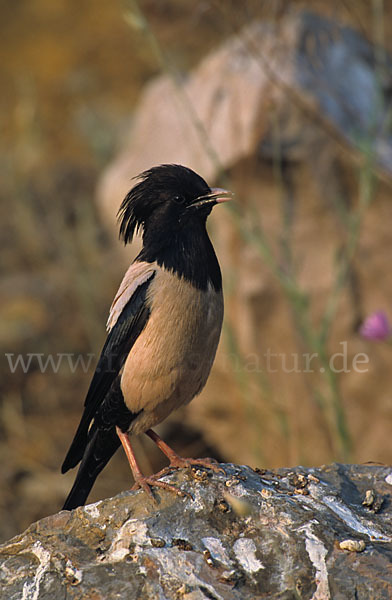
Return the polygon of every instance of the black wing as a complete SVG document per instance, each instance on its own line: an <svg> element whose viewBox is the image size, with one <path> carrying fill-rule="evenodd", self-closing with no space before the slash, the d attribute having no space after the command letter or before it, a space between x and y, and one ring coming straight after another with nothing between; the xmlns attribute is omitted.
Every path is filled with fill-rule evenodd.
<svg viewBox="0 0 392 600"><path fill-rule="evenodd" d="M62 466L62 474L76 466L82 458L89 441L88 434L91 423L117 377L133 345L148 321L150 310L146 303L146 296L148 288L156 273L152 273L148 280L139 286L135 291L121 313L116 323L109 333L105 343L85 400L83 415L73 441Z"/></svg>

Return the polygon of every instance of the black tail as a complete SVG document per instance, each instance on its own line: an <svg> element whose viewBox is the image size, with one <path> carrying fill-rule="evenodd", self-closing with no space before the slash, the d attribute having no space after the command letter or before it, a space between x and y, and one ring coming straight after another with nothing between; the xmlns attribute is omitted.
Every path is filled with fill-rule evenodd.
<svg viewBox="0 0 392 600"><path fill-rule="evenodd" d="M76 433L61 468L61 472L64 474L70 469L75 467L82 459L89 441L89 428L91 424L91 416L88 414L86 419L84 414L83 416Z"/></svg>
<svg viewBox="0 0 392 600"><path fill-rule="evenodd" d="M73 486L67 498L63 507L64 510L71 510L84 504L97 477L109 461L119 447L121 443L114 427L107 429L95 429L93 424L91 431L91 436L88 442Z"/></svg>

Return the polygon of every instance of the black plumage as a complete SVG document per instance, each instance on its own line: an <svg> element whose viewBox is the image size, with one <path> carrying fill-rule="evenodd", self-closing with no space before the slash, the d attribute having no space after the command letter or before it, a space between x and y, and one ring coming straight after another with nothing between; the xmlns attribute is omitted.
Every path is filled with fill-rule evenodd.
<svg viewBox="0 0 392 600"><path fill-rule="evenodd" d="M109 333L104 346L86 397L83 415L73 441L62 466L62 474L78 464L82 458L86 446L92 433L90 426L93 419L105 422L105 412L109 412L113 399L110 390L118 377L125 360L135 341L145 325L149 315L149 309L146 305L146 292L149 284L148 280L138 288L124 309L115 325ZM126 425L113 419L110 425L116 424L126 431L132 417L125 414L123 418L125 422L129 421Z"/></svg>
<svg viewBox="0 0 392 600"><path fill-rule="evenodd" d="M108 324L109 332L86 397L82 419L62 467L63 473L81 462L74 485L63 508L71 509L84 503L96 478L122 442L137 483L150 493L150 485L171 488L166 483L141 476L127 434L146 432L168 456L172 465L180 465L190 460L178 457L149 429L182 403L189 402L204 386L212 364L220 333L223 310L220 269L213 247L206 231L206 220L214 205L229 198L225 190L211 190L205 181L190 169L177 165L161 165L142 173L139 181L125 198L119 210L120 236L126 243L131 242L135 233L141 231L144 246L125 276L112 306Z"/></svg>
<svg viewBox="0 0 392 600"><path fill-rule="evenodd" d="M157 264L175 272L201 289L206 289L209 280L218 291L222 285L220 268L213 248L205 228L206 220L212 209L213 201L194 206L195 200L209 194L211 190L203 179L189 168L175 165L160 165L141 174L141 181L130 191L121 204L119 212L120 222L120 237L126 244L132 241L135 232L143 230L143 247L136 260L150 262L158 261Z"/></svg>

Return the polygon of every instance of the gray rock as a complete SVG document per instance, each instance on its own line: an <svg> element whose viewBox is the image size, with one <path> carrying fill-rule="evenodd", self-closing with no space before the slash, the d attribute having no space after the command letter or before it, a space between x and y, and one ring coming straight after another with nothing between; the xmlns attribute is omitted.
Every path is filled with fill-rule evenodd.
<svg viewBox="0 0 392 600"><path fill-rule="evenodd" d="M198 470L173 472L167 478L193 497L182 499L164 491L157 492L157 505L153 504L143 492L124 492L116 497L69 512L61 511L34 524L25 532L0 547L0 597L9 600L80 599L147 598L201 600L265 598L274 599L387 599L392 597L392 521L390 517L392 470L386 467L333 464L325 467L254 471L248 467L223 464L224 473L215 474Z"/></svg>

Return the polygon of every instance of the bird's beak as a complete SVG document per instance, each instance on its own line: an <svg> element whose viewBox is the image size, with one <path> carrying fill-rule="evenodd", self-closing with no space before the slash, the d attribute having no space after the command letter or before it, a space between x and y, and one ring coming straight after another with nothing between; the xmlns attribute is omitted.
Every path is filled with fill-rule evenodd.
<svg viewBox="0 0 392 600"><path fill-rule="evenodd" d="M197 198L188 208L199 208L203 207L207 205L212 205L229 201L233 197L233 193L227 190L220 188L210 188L210 192L204 195Z"/></svg>
<svg viewBox="0 0 392 600"><path fill-rule="evenodd" d="M209 197L215 200L216 203L223 203L228 201L233 198L233 193L230 191L220 188L211 188L211 193L210 191Z"/></svg>

